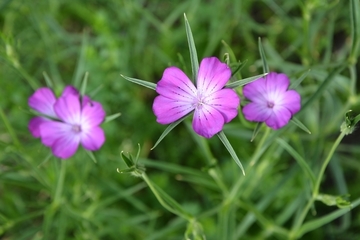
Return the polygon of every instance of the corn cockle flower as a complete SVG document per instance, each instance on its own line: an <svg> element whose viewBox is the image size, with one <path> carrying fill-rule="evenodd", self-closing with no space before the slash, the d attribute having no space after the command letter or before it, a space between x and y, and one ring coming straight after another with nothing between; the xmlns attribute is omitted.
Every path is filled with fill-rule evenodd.
<svg viewBox="0 0 360 240"><path fill-rule="evenodd" d="M201 61L196 82L196 88L183 71L176 67L170 67L165 70L161 79L157 84L156 90L159 95L155 99L153 105L153 110L158 122L162 124L168 124L176 121L188 114L194 111L192 125L195 132L203 137L210 138L214 135L222 130L224 124L230 122L238 113L238 107L241 101L233 89L223 88L231 76L231 69L214 56L209 58L205 58Z"/></svg>
<svg viewBox="0 0 360 240"><path fill-rule="evenodd" d="M301 96L294 90L288 90L289 84L290 82L288 78L285 74L272 72L265 76L244 86L243 91L244 96L251 101L251 102L243 107L243 113L246 119L250 121L261 122L265 122L267 126L274 129L278 129L284 126L289 122L293 115L299 111L301 107Z"/></svg>
<svg viewBox="0 0 360 240"><path fill-rule="evenodd" d="M29 129L34 137L40 137L42 142L46 146L51 147L53 154L58 157L65 159L71 157L76 151L80 142L85 149L93 151L99 149L103 144L105 140L104 132L99 126L105 117L105 113L100 103L93 101L86 95L81 98L77 90L71 86L67 86L61 96L57 100L51 89L47 88L39 88L29 99L29 106L45 116L36 117L32 119L29 124Z"/></svg>

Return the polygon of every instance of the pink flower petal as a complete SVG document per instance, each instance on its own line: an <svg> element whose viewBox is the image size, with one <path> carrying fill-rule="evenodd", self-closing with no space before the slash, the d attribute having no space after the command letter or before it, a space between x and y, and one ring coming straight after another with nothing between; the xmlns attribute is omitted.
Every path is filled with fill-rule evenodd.
<svg viewBox="0 0 360 240"><path fill-rule="evenodd" d="M266 82L264 78L260 78L248 84L243 87L243 95L248 99L254 102L265 102L267 101L265 97L266 91L267 93L266 86Z"/></svg>
<svg viewBox="0 0 360 240"><path fill-rule="evenodd" d="M179 69L175 67L168 67L164 72L161 80L157 84L156 91L161 95L168 98L185 102L192 102L197 92L195 87L186 75Z"/></svg>
<svg viewBox="0 0 360 240"><path fill-rule="evenodd" d="M42 117L35 117L31 119L28 126L29 130L31 133L35 138L39 138L41 136L40 131L40 125L45 122L50 121L49 119Z"/></svg>
<svg viewBox="0 0 360 240"><path fill-rule="evenodd" d="M161 124L168 124L174 122L178 120L195 109L192 103L188 103L175 100L159 95L161 96L157 96L154 100L153 107L153 111L156 117L157 117L157 121Z"/></svg>
<svg viewBox="0 0 360 240"><path fill-rule="evenodd" d="M99 127L95 126L87 131L82 132L81 135L81 142L84 148L88 150L94 151L100 149L100 148L103 144L105 142L105 138L104 131Z"/></svg>
<svg viewBox="0 0 360 240"><path fill-rule="evenodd" d="M199 94L209 95L223 88L230 78L231 76L231 71L227 64L221 62L218 58L214 57L205 58L201 61L198 74L197 83L197 87Z"/></svg>
<svg viewBox="0 0 360 240"><path fill-rule="evenodd" d="M205 99L206 104L210 105L221 113L224 119L225 123L227 123L237 116L238 112L238 108L240 103L240 99L236 93L233 89L222 89L212 94L206 98Z"/></svg>
<svg viewBox="0 0 360 240"><path fill-rule="evenodd" d="M40 88L37 90L35 92L29 99L28 102L29 106L39 112L45 115L56 118L56 115L54 111L53 107L56 101L55 95L54 94L51 89L44 87L45 88Z"/></svg>
<svg viewBox="0 0 360 240"><path fill-rule="evenodd" d="M286 125L290 120L292 116L290 111L286 108L282 107L280 107L275 111L274 111L272 115L265 121L266 125L276 130Z"/></svg>
<svg viewBox="0 0 360 240"><path fill-rule="evenodd" d="M290 82L288 78L285 74L281 73L270 72L269 74L262 78L266 79L266 89L267 93L271 93L275 95L281 94L284 92L286 92L289 86Z"/></svg>
<svg viewBox="0 0 360 240"><path fill-rule="evenodd" d="M51 148L52 148L52 153L57 157L64 159L66 159L74 155L78 148L79 143L80 142L75 139L69 136L62 136L56 140Z"/></svg>
<svg viewBox="0 0 360 240"><path fill-rule="evenodd" d="M74 95L78 95L79 97L79 93L78 90L74 87L70 85L69 85L64 88L66 89L64 89L62 94L61 97L64 97L70 94Z"/></svg>
<svg viewBox="0 0 360 240"><path fill-rule="evenodd" d="M51 147L54 155L61 158L67 158L73 155L78 147L80 141L81 133L75 132L72 125L61 122L53 121L48 121L40 125L40 129L41 139L42 143L46 146Z"/></svg>
<svg viewBox="0 0 360 240"><path fill-rule="evenodd" d="M275 105L279 105L284 107L288 109L293 115L298 112L301 108L301 98L299 94L299 93L294 90L290 90L284 93L283 92L282 99Z"/></svg>
<svg viewBox="0 0 360 240"><path fill-rule="evenodd" d="M84 96L82 100L83 100L82 105L81 121L81 125L82 129L92 128L90 127L96 126L103 122L105 117L105 112L101 104L95 101L91 101L91 100L88 96Z"/></svg>
<svg viewBox="0 0 360 240"><path fill-rule="evenodd" d="M249 121L263 122L265 121L272 115L273 111L272 109L267 107L266 104L260 104L253 102L250 103L243 107L242 111L244 115L245 119L246 119Z"/></svg>
<svg viewBox="0 0 360 240"><path fill-rule="evenodd" d="M74 124L80 124L81 118L81 112L80 101L79 96L72 94L67 94L66 96L62 97L59 98L54 105L54 109L58 117L62 120L67 123Z"/></svg>
<svg viewBox="0 0 360 240"><path fill-rule="evenodd" d="M214 108L212 107L207 105L203 105L200 109L195 109L193 121L192 123L194 131L198 134L206 138L210 138L217 133L221 131L225 122L222 114Z"/></svg>

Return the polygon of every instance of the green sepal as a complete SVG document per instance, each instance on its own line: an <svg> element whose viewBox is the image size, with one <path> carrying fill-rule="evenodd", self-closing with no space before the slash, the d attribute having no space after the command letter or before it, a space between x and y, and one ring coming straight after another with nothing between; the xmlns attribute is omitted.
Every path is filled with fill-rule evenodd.
<svg viewBox="0 0 360 240"><path fill-rule="evenodd" d="M131 173L136 169L133 167L125 169L118 169L117 167L117 172L120 173Z"/></svg>
<svg viewBox="0 0 360 240"><path fill-rule="evenodd" d="M124 161L128 168L133 168L135 166L135 162L133 160L131 155L129 153L129 157L125 156L124 152L123 151L119 154L121 154L121 157L123 161Z"/></svg>
<svg viewBox="0 0 360 240"><path fill-rule="evenodd" d="M340 128L341 133L342 132L345 132L346 135L351 134L355 129L356 124L360 121L360 114L355 117L351 109L345 113L345 119Z"/></svg>
<svg viewBox="0 0 360 240"><path fill-rule="evenodd" d="M146 81L138 79L125 76L121 74L120 74L123 78L129 81L137 84L148 88L154 90L156 90L156 85L157 84L153 83Z"/></svg>
<svg viewBox="0 0 360 240"><path fill-rule="evenodd" d="M89 73L87 72L86 72L83 79L80 90L80 95L83 96L85 95L87 86L88 78Z"/></svg>
<svg viewBox="0 0 360 240"><path fill-rule="evenodd" d="M329 206L336 206L339 208L346 208L351 206L351 203L348 199L350 195L348 194L346 195L336 196L325 194L318 194L316 198L316 200L320 201Z"/></svg>
<svg viewBox="0 0 360 240"><path fill-rule="evenodd" d="M190 25L188 21L185 13L184 12L185 26L188 44L189 45L190 57L192 69L192 79L196 87L196 85L197 78L199 67L199 63L196 49L195 44L192 33Z"/></svg>
<svg viewBox="0 0 360 240"><path fill-rule="evenodd" d="M267 62L265 53L263 47L260 36L258 39L259 51L262 62L263 68L263 72L265 73L269 73L269 67Z"/></svg>
<svg viewBox="0 0 360 240"><path fill-rule="evenodd" d="M258 79L267 75L269 73L266 73L262 74L251 77L240 80L238 80L234 82L230 83L225 86L227 88L235 88L243 86Z"/></svg>
<svg viewBox="0 0 360 240"><path fill-rule="evenodd" d="M299 120L295 117L293 117L290 121L303 130L309 134L311 134L311 131Z"/></svg>
<svg viewBox="0 0 360 240"><path fill-rule="evenodd" d="M241 62L240 61L238 62L229 64L230 69L231 67L231 72L232 72L231 76L234 76L236 74L246 65L247 61L246 59L245 61Z"/></svg>
<svg viewBox="0 0 360 240"><path fill-rule="evenodd" d="M245 176L245 172L243 167L239 159L232 146L228 140L226 136L223 131L222 131L217 134L217 135L228 151L232 157L233 159L240 168L241 169L244 176Z"/></svg>
<svg viewBox="0 0 360 240"><path fill-rule="evenodd" d="M96 158L92 151L90 151L86 150L86 152L91 159L92 159L94 163L98 163L97 162Z"/></svg>
<svg viewBox="0 0 360 240"><path fill-rule="evenodd" d="M53 83L51 79L45 71L44 70L43 74L46 84L49 88L53 89Z"/></svg>
<svg viewBox="0 0 360 240"><path fill-rule="evenodd" d="M263 122L258 122L256 125L256 126L253 132L252 137L250 141L253 142L255 138L259 132L263 124Z"/></svg>
<svg viewBox="0 0 360 240"><path fill-rule="evenodd" d="M106 117L103 123L106 123L111 121L119 117L120 115L121 117L121 113L116 113L112 115Z"/></svg>
<svg viewBox="0 0 360 240"><path fill-rule="evenodd" d="M164 139L169 132L185 119L188 115L185 115L185 116L178 120L168 125L168 126L164 131L156 142L155 145L150 149L152 150Z"/></svg>

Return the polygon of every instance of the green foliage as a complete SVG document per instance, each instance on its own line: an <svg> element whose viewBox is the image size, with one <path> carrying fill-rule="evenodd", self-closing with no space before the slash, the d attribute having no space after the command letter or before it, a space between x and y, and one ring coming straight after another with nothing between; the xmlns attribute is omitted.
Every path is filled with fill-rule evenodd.
<svg viewBox="0 0 360 240"><path fill-rule="evenodd" d="M356 125L360 118L360 97L357 82L359 69L359 1L306 0L218 1L159 1L91 0L86 2L78 0L40 1L4 0L0 5L0 239L264 239L356 239L360 225L359 211L360 197L360 154ZM157 123L151 109L156 85L166 67L173 65L182 69L195 80L199 59L213 55L228 62L233 71L232 81L226 86L235 88L241 97L242 105L246 103L241 91L242 86L269 71L284 72L291 80L291 87L302 95L302 108L290 124L277 131L269 130L265 125L247 122L241 114L222 130L232 149L230 154L222 142L225 138L204 139L193 133L190 117L167 127ZM106 142L100 150L92 153L81 149L69 160L62 161L52 156L50 150L30 135L27 125L33 115L27 104L28 97L39 87L50 86L58 96L69 83L103 104L108 119L102 126L106 135ZM245 177L232 156L240 159L246 173ZM139 143L142 147L134 158ZM191 39L190 52L187 39Z"/></svg>

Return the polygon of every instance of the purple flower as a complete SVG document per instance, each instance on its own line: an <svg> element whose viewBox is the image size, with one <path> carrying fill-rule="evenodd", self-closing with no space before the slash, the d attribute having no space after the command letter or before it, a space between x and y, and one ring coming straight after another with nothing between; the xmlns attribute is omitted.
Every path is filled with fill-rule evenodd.
<svg viewBox="0 0 360 240"><path fill-rule="evenodd" d="M153 105L153 111L157 118L157 122L161 124L168 124L176 121L193 111L194 115L192 125L195 132L203 137L210 138L214 135L222 130L224 124L230 122L238 113L238 108L240 100L236 93L233 89L223 88L231 76L231 71L228 66L215 57L211 57L202 59L200 65L197 80L197 87L195 87L188 77L178 67L170 67L165 70L161 79L157 84L156 90L159 95L155 99Z"/></svg>
<svg viewBox="0 0 360 240"><path fill-rule="evenodd" d="M77 90L71 86L67 86L61 96L57 100L51 89L47 88L39 88L29 99L29 106L47 117L34 117L29 124L29 129L34 137L40 137L42 142L46 146L51 147L53 154L58 157L65 159L71 157L76 151L80 142L85 149L93 151L99 149L103 144L105 140L104 131L98 126L105 119L105 113L100 103L93 101L87 96L81 97Z"/></svg>
<svg viewBox="0 0 360 240"><path fill-rule="evenodd" d="M293 115L299 111L301 107L301 96L294 90L288 90L289 84L290 82L288 78L285 74L272 72L265 76L244 86L243 91L244 96L252 102L243 107L243 113L246 119L250 121L261 122L265 122L267 126L274 129L278 129L284 126L289 122Z"/></svg>

